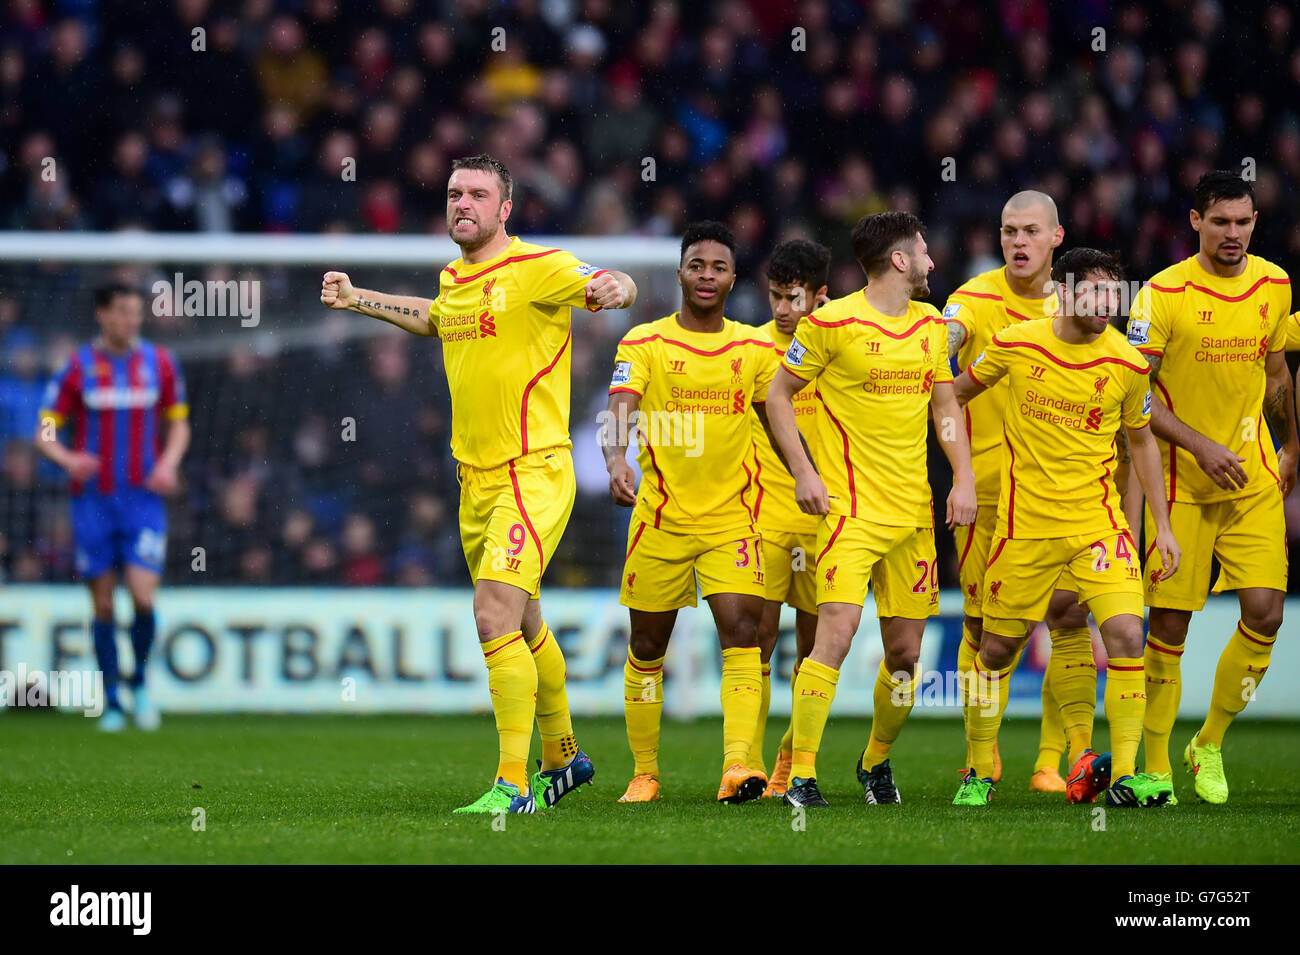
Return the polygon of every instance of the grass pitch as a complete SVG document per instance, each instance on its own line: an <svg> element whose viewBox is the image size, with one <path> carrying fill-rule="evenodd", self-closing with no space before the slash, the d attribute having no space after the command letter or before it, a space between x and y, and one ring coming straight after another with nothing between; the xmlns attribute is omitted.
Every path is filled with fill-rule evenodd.
<svg viewBox="0 0 1300 955"><path fill-rule="evenodd" d="M927 863L1296 863L1300 855L1300 723L1242 721L1230 730L1225 758L1232 800L1222 808L1199 804L1180 765L1174 771L1180 807L1155 810L1106 810L1103 831L1094 808L1027 792L1039 732L1037 721L1007 721L1001 739L1005 776L987 810L951 807L964 741L956 720L912 719L895 749L895 773L904 801L900 807L867 807L852 768L868 734L868 722L833 718L819 762L821 788L833 806L808 812L801 832L790 809L770 800L729 807L714 802L720 770L721 721L664 722L662 801L648 805L618 805L632 768L621 719L577 720L580 742L596 761L597 779L547 812L499 819L450 815L487 789L496 745L491 716L449 717L171 716L156 734L99 735L88 718L16 711L0 717L0 863ZM771 719L767 750L773 752L785 718ZM1196 727L1180 723L1173 737L1179 752Z"/></svg>

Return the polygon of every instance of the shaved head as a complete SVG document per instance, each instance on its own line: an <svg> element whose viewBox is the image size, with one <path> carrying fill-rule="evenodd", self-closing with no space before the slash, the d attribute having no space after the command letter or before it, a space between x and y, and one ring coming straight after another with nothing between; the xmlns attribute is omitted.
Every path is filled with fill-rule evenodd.
<svg viewBox="0 0 1300 955"><path fill-rule="evenodd" d="M1024 213L1039 207L1044 213L1045 220L1043 224L1049 229L1055 229L1059 224L1059 217L1056 205L1053 199L1045 193L1033 190L1025 190L1015 194L1008 200L1004 206L1002 215L1004 220L1009 213Z"/></svg>

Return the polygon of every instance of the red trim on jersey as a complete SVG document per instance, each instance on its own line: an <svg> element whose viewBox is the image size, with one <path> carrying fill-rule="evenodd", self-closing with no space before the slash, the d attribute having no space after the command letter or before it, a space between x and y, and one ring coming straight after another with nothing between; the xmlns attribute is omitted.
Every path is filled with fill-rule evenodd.
<svg viewBox="0 0 1300 955"><path fill-rule="evenodd" d="M753 519L757 520L761 512L761 505L765 491L761 481L761 463L755 454L756 469L754 479L758 487L758 493L756 497L753 512Z"/></svg>
<svg viewBox="0 0 1300 955"><path fill-rule="evenodd" d="M642 394L634 389L626 387L611 387L608 394L623 393L630 393L642 398Z"/></svg>
<svg viewBox="0 0 1300 955"><path fill-rule="evenodd" d="M1279 476L1267 465L1266 453L1262 441L1262 435L1265 426L1262 420L1262 413L1257 415L1256 427L1257 439L1257 444L1259 448L1261 457L1261 461L1265 469L1275 481L1280 483Z"/></svg>
<svg viewBox="0 0 1300 955"><path fill-rule="evenodd" d="M1008 465L1009 490L1007 524L1007 538L1014 537L1014 507L1015 485L1014 469L1015 455L1014 449L1006 435L1005 424L1003 428L1004 436L1004 442L1010 456L1010 461Z"/></svg>
<svg viewBox="0 0 1300 955"><path fill-rule="evenodd" d="M973 370L975 367L973 363L965 369L965 373L977 384L978 384L983 388L987 388L988 386L979 380Z"/></svg>
<svg viewBox="0 0 1300 955"><path fill-rule="evenodd" d="M596 312L602 310L603 306L597 305L593 308L590 295L584 287L584 296L585 300L584 307L589 311ZM588 282L603 274L607 274L610 270L606 269L601 269L588 277Z"/></svg>
<svg viewBox="0 0 1300 955"><path fill-rule="evenodd" d="M1148 548L1144 556L1144 561L1150 558L1151 554L1156 550L1157 545L1154 541Z"/></svg>
<svg viewBox="0 0 1300 955"><path fill-rule="evenodd" d="M1027 321L1032 320L1030 317L1022 315L1009 308L1005 308L1006 313L1019 321ZM1046 317L1045 315L1039 317Z"/></svg>
<svg viewBox="0 0 1300 955"><path fill-rule="evenodd" d="M144 445L144 424L145 410L139 406L128 411L127 473L128 485L139 486L144 483L143 463ZM143 349L136 349L128 360L127 375L128 387L133 389L141 386L141 372L143 361Z"/></svg>
<svg viewBox="0 0 1300 955"><path fill-rule="evenodd" d="M668 495L662 471L658 467L653 448L650 444L646 435L640 434L642 442L650 457L651 465L655 472L658 483L658 490L663 497L655 512L655 528L659 530L661 523L661 513L668 499Z"/></svg>
<svg viewBox="0 0 1300 955"><path fill-rule="evenodd" d="M991 568L1000 555L1005 546L1008 538L1001 538L997 547L986 563L986 569Z"/></svg>
<svg viewBox="0 0 1300 955"><path fill-rule="evenodd" d="M1108 464L1116 459L1116 454L1114 448L1114 443L1112 443L1112 455L1103 462L1104 475L1099 479L1103 492L1102 502L1107 512L1110 521L1114 529L1119 530L1113 511L1108 502L1108 497L1111 492L1106 479L1112 474Z"/></svg>
<svg viewBox="0 0 1300 955"><path fill-rule="evenodd" d="M1246 291L1236 296L1229 296L1187 280L1182 288L1157 286L1152 282L1147 283L1150 287L1158 291L1171 294L1184 292L1188 288L1192 288L1226 302L1240 302L1250 297L1262 286L1267 283L1290 285L1289 279L1280 279L1267 276L1263 276Z"/></svg>
<svg viewBox="0 0 1300 955"><path fill-rule="evenodd" d="M875 328L887 336L896 340L903 340L908 338L922 326L932 323L938 323L946 326L946 321L926 316L920 319L904 333L895 333L872 321L851 317L834 322L826 322L816 319L810 314L806 319L818 327L833 328L855 323Z"/></svg>
<svg viewBox="0 0 1300 955"><path fill-rule="evenodd" d="M1252 636L1246 632L1243 626L1239 621L1237 632L1250 641L1259 645L1269 647L1273 647L1276 637L1272 640L1264 641Z"/></svg>
<svg viewBox="0 0 1300 955"><path fill-rule="evenodd" d="M1113 363L1130 369L1140 374L1146 375L1150 374L1150 366L1140 367L1116 357L1106 356L1082 363L1073 363L1062 360L1038 343L1014 341L1000 341L995 333L992 339L993 343L1002 347L1024 347L1038 351L1054 363L1062 367L1075 370L1083 370L1104 364Z"/></svg>
<svg viewBox="0 0 1300 955"><path fill-rule="evenodd" d="M755 511L749 507L745 500L745 493L754 481L754 475L750 471L747 465L742 460L741 465L747 476L747 485L741 490L740 499L748 514L751 526L755 519Z"/></svg>
<svg viewBox="0 0 1300 955"><path fill-rule="evenodd" d="M1133 552L1137 552L1140 549L1129 530L1126 529L1121 531L1121 536L1122 536L1128 539L1130 547Z"/></svg>
<svg viewBox="0 0 1300 955"><path fill-rule="evenodd" d="M959 573L963 569L966 558L973 543L975 535L975 529L974 525L969 525L969 532L967 541L959 557Z"/></svg>
<svg viewBox="0 0 1300 955"><path fill-rule="evenodd" d="M548 249L540 252L511 256L474 274L460 277L450 265L444 267L443 271L450 273L455 284L464 284L472 282L493 271L517 261L524 261L550 255L560 251L560 249Z"/></svg>
<svg viewBox="0 0 1300 955"><path fill-rule="evenodd" d="M801 381L807 382L811 380L810 378L805 378L792 370L782 361L779 366L792 376L795 377Z"/></svg>
<svg viewBox="0 0 1300 955"><path fill-rule="evenodd" d="M638 345L657 340L672 345L680 347L692 353L707 357L715 357L724 353L732 348L745 345L755 345L767 347L774 347L771 342L752 339L734 340L715 350L710 351L697 348L657 333L642 339L632 340L624 339L620 344L627 345Z"/></svg>
<svg viewBox="0 0 1300 955"><path fill-rule="evenodd" d="M829 418L842 435L843 443L843 450L850 496L850 516L857 517L856 510L856 489L853 466L851 462L848 435L830 410L818 389L815 393L816 397L820 400Z"/></svg>
<svg viewBox="0 0 1300 955"><path fill-rule="evenodd" d="M966 295L976 298L1000 301L1004 300L1003 296L991 293L981 293L965 290L960 288L952 293L954 295Z"/></svg>
<svg viewBox="0 0 1300 955"><path fill-rule="evenodd" d="M517 478L514 461L510 461L509 466L509 472L517 506L527 528L534 540L539 558L539 573L545 569L545 560L541 542L524 507L521 492Z"/></svg>
<svg viewBox="0 0 1300 955"><path fill-rule="evenodd" d="M1169 443L1169 467L1167 504L1173 504L1176 499L1176 468L1178 449L1174 444ZM1174 413L1172 398L1162 382L1157 379L1154 383L1164 399L1167 408Z"/></svg>
<svg viewBox="0 0 1300 955"><path fill-rule="evenodd" d="M629 558L637 545L646 526L644 521L642 521L630 545L625 558Z"/></svg>
<svg viewBox="0 0 1300 955"><path fill-rule="evenodd" d="M1163 357L1163 350L1150 348L1138 348L1139 353L1149 356L1159 357Z"/></svg>
<svg viewBox="0 0 1300 955"><path fill-rule="evenodd" d="M521 454L528 454L527 413L528 400L532 388L546 375L552 371L564 353L571 338L572 333L571 328L564 341L551 362L529 381L524 390L521 405Z"/></svg>
<svg viewBox="0 0 1300 955"><path fill-rule="evenodd" d="M835 529L828 540L827 545L818 556L817 560L818 564L830 550L842 529L845 523L846 517L841 515Z"/></svg>
<svg viewBox="0 0 1300 955"><path fill-rule="evenodd" d="M511 645L521 639L523 639L522 631L520 634L506 643L490 651L485 652L484 657L488 657Z"/></svg>

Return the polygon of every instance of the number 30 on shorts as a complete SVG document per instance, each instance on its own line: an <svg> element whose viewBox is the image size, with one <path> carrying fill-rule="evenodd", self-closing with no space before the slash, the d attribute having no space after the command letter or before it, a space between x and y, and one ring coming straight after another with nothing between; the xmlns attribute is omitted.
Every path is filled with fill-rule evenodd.
<svg viewBox="0 0 1300 955"><path fill-rule="evenodd" d="M1112 564L1110 554L1117 560L1124 560L1132 572L1138 570L1134 564L1134 552L1136 548L1127 532L1122 532L1114 539L1113 550L1108 550L1108 545L1106 541L1096 541L1090 547L1093 557L1093 572L1102 573L1108 571Z"/></svg>

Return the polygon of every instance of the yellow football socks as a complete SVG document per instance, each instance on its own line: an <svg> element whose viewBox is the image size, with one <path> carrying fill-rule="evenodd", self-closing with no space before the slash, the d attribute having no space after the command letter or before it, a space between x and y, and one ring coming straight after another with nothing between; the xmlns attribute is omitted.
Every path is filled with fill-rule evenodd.
<svg viewBox="0 0 1300 955"><path fill-rule="evenodd" d="M791 679L792 703L792 711L790 719L787 722L787 726L779 745L779 752L788 756L792 753L793 743L793 702L795 695L795 685L797 681L800 668L800 663L796 663L792 670Z"/></svg>
<svg viewBox="0 0 1300 955"><path fill-rule="evenodd" d="M1210 707L1205 721L1197 736L1197 746L1211 744L1221 746L1227 729L1237 714L1242 711L1253 696L1270 663L1271 652L1276 636L1266 636L1256 632L1240 623L1221 655L1217 665Z"/></svg>
<svg viewBox="0 0 1300 955"><path fill-rule="evenodd" d="M763 756L763 751L766 725L770 703L771 687L771 667L770 663L761 663L761 699L755 733L746 765L750 768L766 774L766 768Z"/></svg>
<svg viewBox="0 0 1300 955"><path fill-rule="evenodd" d="M634 775L650 774L657 776L659 769L657 759L663 701L663 657L650 660L639 660L630 651L625 666L625 691L624 706L628 738L635 764Z"/></svg>
<svg viewBox="0 0 1300 955"><path fill-rule="evenodd" d="M890 751L914 705L914 677L905 674L900 679L891 673L882 658L873 694L874 705L871 732L868 745L862 757L863 769L871 770L889 757Z"/></svg>
<svg viewBox="0 0 1300 955"><path fill-rule="evenodd" d="M965 697L968 688L972 686L975 658L979 651L979 647L967 624L963 621L962 634L957 657L957 667L958 685ZM971 756L968 744L966 755L966 767L971 766ZM967 707L963 705L962 712L964 724L967 719Z"/></svg>
<svg viewBox="0 0 1300 955"><path fill-rule="evenodd" d="M728 647L722 650L721 699L723 719L724 752L723 771L737 763L745 764L750 755L763 692L761 654L759 647Z"/></svg>
<svg viewBox="0 0 1300 955"><path fill-rule="evenodd" d="M559 768L567 764L577 752L577 744L573 731L567 696L565 659L554 634L543 621L539 633L527 642L536 667L538 683L537 690L536 719L542 742L542 769L547 770Z"/></svg>
<svg viewBox="0 0 1300 955"><path fill-rule="evenodd" d="M500 753L497 777L517 786L521 795L529 791L527 765L535 712L538 677L537 670L521 631L514 631L481 644L488 672L488 680L499 738Z"/></svg>
<svg viewBox="0 0 1300 955"><path fill-rule="evenodd" d="M792 720L792 761L791 778L815 778L815 759L834 696L839 674L838 670L806 658L801 665L795 684Z"/></svg>
<svg viewBox="0 0 1300 955"><path fill-rule="evenodd" d="M968 703L965 708L970 768L982 779L991 779L994 773L995 758L994 753L1001 722L1008 702L1010 679L1022 655L1018 652L1006 668L999 670L989 669L977 654L973 666L974 678L968 686Z"/></svg>
<svg viewBox="0 0 1300 955"><path fill-rule="evenodd" d="M1179 706L1181 693L1180 666L1184 646L1167 644L1148 634L1143 658L1147 698L1144 719L1144 741L1145 771L1155 774L1166 774L1172 771L1169 753L1169 742Z"/></svg>
<svg viewBox="0 0 1300 955"><path fill-rule="evenodd" d="M1089 627L1054 630L1051 634L1052 648L1045 681L1048 685L1060 718L1063 738L1067 745L1067 766L1072 765L1082 752L1090 747L1096 708L1097 671L1092 648L1092 633Z"/></svg>
<svg viewBox="0 0 1300 955"><path fill-rule="evenodd" d="M1108 663L1104 707L1109 727L1112 762L1111 780L1116 780L1135 774L1137 750L1142 734L1143 717L1146 705L1146 684L1142 658L1111 657Z"/></svg>

